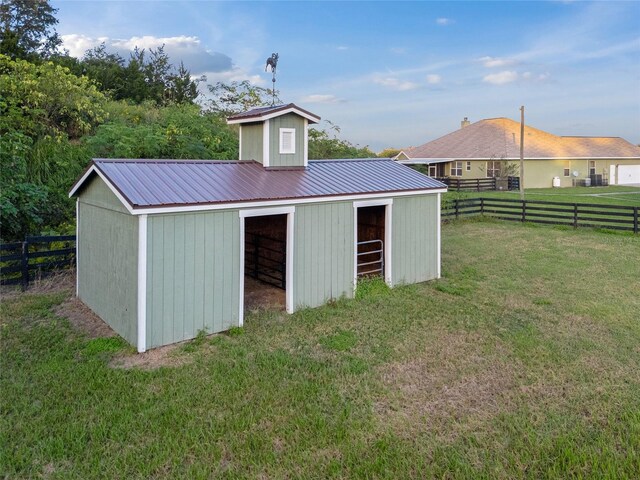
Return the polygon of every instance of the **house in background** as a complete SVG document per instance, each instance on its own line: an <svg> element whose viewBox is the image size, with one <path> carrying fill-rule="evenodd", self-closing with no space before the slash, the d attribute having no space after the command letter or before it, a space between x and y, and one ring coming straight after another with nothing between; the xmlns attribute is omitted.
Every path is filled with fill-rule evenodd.
<svg viewBox="0 0 640 480"><path fill-rule="evenodd" d="M320 118L292 104L258 109L230 117L227 122L240 125L240 161L138 160L95 159L72 188L69 195L77 197L77 297L140 351L193 338L201 331L213 333L243 325L246 300L257 289L279 289L286 312L321 305L333 298L353 297L357 279L364 275L380 275L390 286L420 282L440 277L440 198L447 186L389 159L309 161L307 126Z"/></svg>
<svg viewBox="0 0 640 480"><path fill-rule="evenodd" d="M525 172L524 184L526 188L541 188L555 186L565 187L586 183L619 185L635 183L640 184L640 148L619 137L593 137L559 136L525 125L524 146ZM520 153L520 123L507 118L484 119L471 124L466 117L461 123L460 129L420 146L404 149L394 158L401 163L427 165L430 176L469 179L506 176L506 174L518 176ZM507 167L515 171L506 173Z"/></svg>

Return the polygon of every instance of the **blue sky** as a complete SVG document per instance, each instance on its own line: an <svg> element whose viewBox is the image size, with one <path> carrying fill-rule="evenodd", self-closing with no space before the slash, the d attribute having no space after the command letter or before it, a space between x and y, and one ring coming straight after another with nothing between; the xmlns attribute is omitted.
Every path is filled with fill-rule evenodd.
<svg viewBox="0 0 640 480"><path fill-rule="evenodd" d="M245 79L269 88L272 76L264 71L265 60L273 51L280 54L276 84L283 102L293 102L340 126L342 138L375 149L418 145L457 129L464 116L472 121L495 117L519 118L519 106L525 104L527 124L560 135L621 136L634 143L640 143L640 2L187 2L88 2L55 0L51 3L58 10L58 29L71 53L77 55L102 41L123 54L135 46L156 47L164 43L174 62L184 61L194 74L206 74L210 83Z"/></svg>

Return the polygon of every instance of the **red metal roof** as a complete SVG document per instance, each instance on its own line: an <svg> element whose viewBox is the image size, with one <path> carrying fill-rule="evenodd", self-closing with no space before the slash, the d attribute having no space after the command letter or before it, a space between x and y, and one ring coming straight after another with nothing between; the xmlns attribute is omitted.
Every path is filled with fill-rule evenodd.
<svg viewBox="0 0 640 480"><path fill-rule="evenodd" d="M284 170L267 170L259 163L252 161L225 161L94 159L92 164L122 195L133 208L246 202L364 194L401 192L447 188L443 184L410 168L388 159L344 160L309 161L308 169ZM86 176L85 174L74 186L71 192L75 193Z"/></svg>

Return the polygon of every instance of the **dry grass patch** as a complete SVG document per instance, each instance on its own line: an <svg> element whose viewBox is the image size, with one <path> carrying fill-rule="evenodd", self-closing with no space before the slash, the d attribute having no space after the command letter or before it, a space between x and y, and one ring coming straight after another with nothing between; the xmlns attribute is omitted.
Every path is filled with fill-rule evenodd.
<svg viewBox="0 0 640 480"><path fill-rule="evenodd" d="M507 407L511 400L509 392L518 385L519 362L509 357L507 347L498 340L492 345L486 344L486 338L476 333L454 332L430 332L435 338L419 356L408 361L390 363L382 366L379 371L382 380L388 390L389 395L376 401L376 411L383 424L391 423L395 432L401 435L411 437L420 431L436 431L440 435L455 437L462 431L473 429L479 423L483 423Z"/></svg>

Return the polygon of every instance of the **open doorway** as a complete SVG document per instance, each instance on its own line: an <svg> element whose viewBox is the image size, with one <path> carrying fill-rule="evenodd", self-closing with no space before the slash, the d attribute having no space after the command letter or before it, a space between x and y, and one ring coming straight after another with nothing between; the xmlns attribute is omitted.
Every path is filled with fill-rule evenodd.
<svg viewBox="0 0 640 480"><path fill-rule="evenodd" d="M385 279L385 247L386 205L377 205L373 206L357 207L356 271L357 278L378 276Z"/></svg>
<svg viewBox="0 0 640 480"><path fill-rule="evenodd" d="M287 272L287 214L279 214L277 215L251 216L244 218L244 287L243 298L245 309L274 308L285 310L286 306Z"/></svg>

